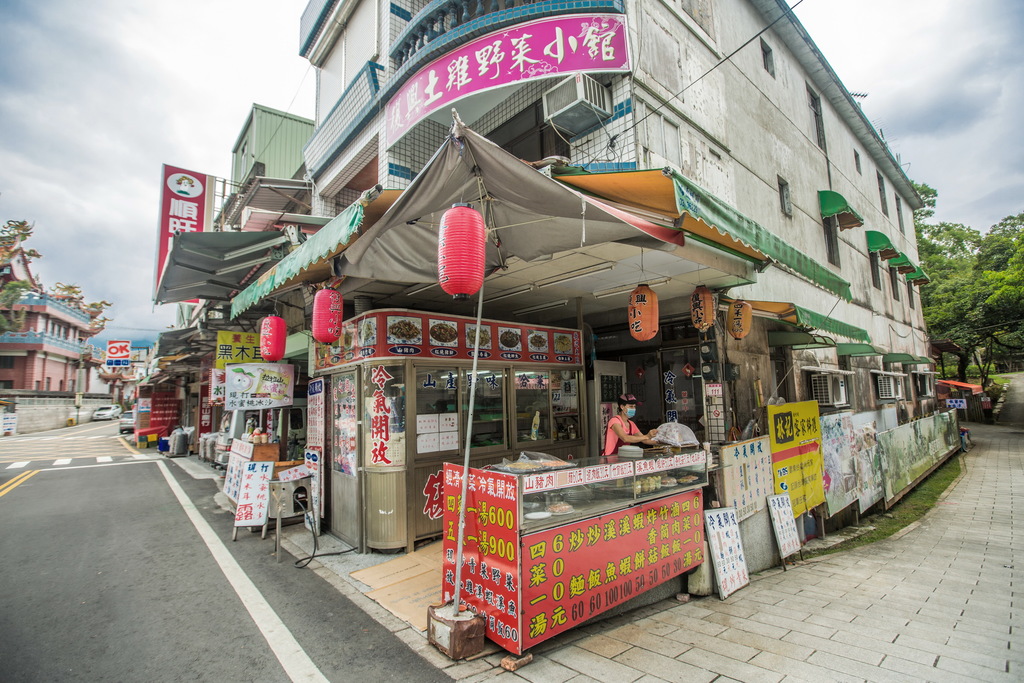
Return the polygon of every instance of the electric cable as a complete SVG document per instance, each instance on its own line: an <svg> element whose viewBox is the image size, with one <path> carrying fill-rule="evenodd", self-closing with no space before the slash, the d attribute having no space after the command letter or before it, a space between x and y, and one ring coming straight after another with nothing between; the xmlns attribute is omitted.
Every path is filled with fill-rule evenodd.
<svg viewBox="0 0 1024 683"><path fill-rule="evenodd" d="M296 568L305 568L317 557L326 557L342 555L356 550L354 546L341 551L326 553L322 553L318 555L317 551L319 550L318 537L315 530L315 521L312 517L304 504L302 499L294 498L295 502L302 508L304 520L308 521L313 541L313 552L307 557L296 560L292 565Z"/></svg>

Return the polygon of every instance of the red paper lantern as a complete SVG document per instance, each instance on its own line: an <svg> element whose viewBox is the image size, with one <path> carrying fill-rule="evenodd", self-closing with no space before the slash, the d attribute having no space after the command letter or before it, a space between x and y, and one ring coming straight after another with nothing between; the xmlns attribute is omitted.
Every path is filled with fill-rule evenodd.
<svg viewBox="0 0 1024 683"><path fill-rule="evenodd" d="M260 347L262 360L274 362L283 358L285 350L286 334L286 325L284 319L278 316L267 316L262 320L260 334Z"/></svg>
<svg viewBox="0 0 1024 683"><path fill-rule="evenodd" d="M659 325L659 306L657 294L645 284L640 284L629 294L628 321L630 333L634 338L640 341L646 341L651 339L658 333Z"/></svg>
<svg viewBox="0 0 1024 683"><path fill-rule="evenodd" d="M728 333L737 340L742 339L747 336L750 331L752 323L752 306L748 302L741 300L736 300L731 303L728 310L727 327Z"/></svg>
<svg viewBox="0 0 1024 683"><path fill-rule="evenodd" d="M692 323L699 331L703 332L710 328L715 322L714 298L713 294L703 284L696 288L691 296L691 317Z"/></svg>
<svg viewBox="0 0 1024 683"><path fill-rule="evenodd" d="M438 281L443 290L452 295L455 300L464 300L479 291L483 283L485 259L486 235L483 217L478 211L467 205L455 205L442 215L438 243Z"/></svg>
<svg viewBox="0 0 1024 683"><path fill-rule="evenodd" d="M343 316L342 312L343 298L341 294L335 290L326 288L318 290L314 298L311 328L313 338L320 343L330 344L338 340L341 335Z"/></svg>

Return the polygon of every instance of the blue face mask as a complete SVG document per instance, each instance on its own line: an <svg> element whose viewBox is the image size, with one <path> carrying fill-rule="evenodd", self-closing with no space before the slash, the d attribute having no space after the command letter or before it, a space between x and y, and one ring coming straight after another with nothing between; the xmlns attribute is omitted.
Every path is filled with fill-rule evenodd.
<svg viewBox="0 0 1024 683"><path fill-rule="evenodd" d="M636 409L634 408L628 408L626 412L627 417L630 418L634 417L636 413Z"/></svg>

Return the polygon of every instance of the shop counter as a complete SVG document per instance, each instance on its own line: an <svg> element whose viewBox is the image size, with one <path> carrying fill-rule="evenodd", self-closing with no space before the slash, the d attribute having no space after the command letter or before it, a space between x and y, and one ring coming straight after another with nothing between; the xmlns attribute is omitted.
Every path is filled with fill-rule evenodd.
<svg viewBox="0 0 1024 683"><path fill-rule="evenodd" d="M553 460L533 467L521 460L468 471L465 529L459 601L486 618L486 637L516 655L703 563L704 555L702 487L707 484L707 456L704 450L677 453L661 452L637 459L597 458L564 463ZM464 468L450 462L444 468L444 549L442 593L445 604L455 599L457 536Z"/></svg>

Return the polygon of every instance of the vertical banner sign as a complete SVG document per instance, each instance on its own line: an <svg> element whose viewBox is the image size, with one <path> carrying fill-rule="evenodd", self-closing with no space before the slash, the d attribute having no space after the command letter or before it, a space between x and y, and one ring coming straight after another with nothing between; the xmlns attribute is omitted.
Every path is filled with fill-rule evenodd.
<svg viewBox="0 0 1024 683"><path fill-rule="evenodd" d="M306 445L310 447L324 448L325 442L326 402L326 383L324 378L317 378L309 381L307 389L306 436Z"/></svg>
<svg viewBox="0 0 1024 683"><path fill-rule="evenodd" d="M768 436L721 446L720 461L723 467L720 471L725 504L736 508L738 520L743 520L764 508L766 496L774 490L771 460L770 442Z"/></svg>
<svg viewBox="0 0 1024 683"><path fill-rule="evenodd" d="M121 340L112 340L107 342L107 346L105 364L108 368L115 367L123 367L128 368L131 364L131 341Z"/></svg>
<svg viewBox="0 0 1024 683"><path fill-rule="evenodd" d="M522 536L522 639L516 653L567 630L700 564L704 560L701 518L702 504L701 492L697 490L651 501L630 508Z"/></svg>
<svg viewBox="0 0 1024 683"><path fill-rule="evenodd" d="M240 489L238 494L234 526L238 527L261 526L267 523L269 508L269 486L273 473L273 462L265 461L246 462L242 468Z"/></svg>
<svg viewBox="0 0 1024 683"><path fill-rule="evenodd" d="M718 508L704 511L708 542L720 594L722 600L749 583L749 576L742 544L735 508Z"/></svg>
<svg viewBox="0 0 1024 683"><path fill-rule="evenodd" d="M161 201L158 230L155 287L155 293L159 288L173 236L181 232L196 232L208 230L212 216L214 194L210 176L164 164L162 172Z"/></svg>
<svg viewBox="0 0 1024 683"><path fill-rule="evenodd" d="M799 551L801 547L789 496L785 494L767 496L767 502L774 532L780 553L780 557L784 559Z"/></svg>
<svg viewBox="0 0 1024 683"><path fill-rule="evenodd" d="M308 510L314 514L304 516L304 525L316 535L320 535L320 520L322 516L322 497L321 493L322 481L322 447L306 447L304 454L304 465L311 478L308 506Z"/></svg>
<svg viewBox="0 0 1024 683"><path fill-rule="evenodd" d="M226 379L225 370L215 368L210 370L209 393L209 405L224 405L226 394Z"/></svg>
<svg viewBox="0 0 1024 683"><path fill-rule="evenodd" d="M521 653L523 649L520 629L521 619L518 530L518 481L515 475L471 469L468 481L461 581L460 599L475 612L485 617L487 637L512 652ZM458 526L464 468L453 463L444 463L444 480L442 602L447 603L454 599Z"/></svg>
<svg viewBox="0 0 1024 683"><path fill-rule="evenodd" d="M768 407L768 428L771 447L775 492L789 494L796 517L825 502L821 445L821 433L817 401L806 401Z"/></svg>
<svg viewBox="0 0 1024 683"><path fill-rule="evenodd" d="M332 440L331 453L333 470L347 476L356 476L358 453L357 449L359 422L358 415L355 373L344 373L333 377L331 382L332 394Z"/></svg>

